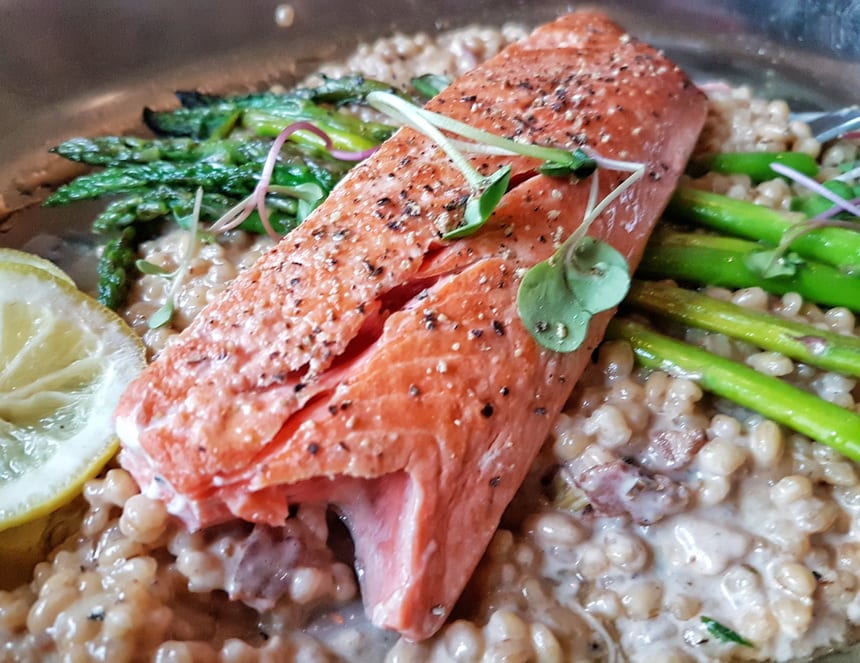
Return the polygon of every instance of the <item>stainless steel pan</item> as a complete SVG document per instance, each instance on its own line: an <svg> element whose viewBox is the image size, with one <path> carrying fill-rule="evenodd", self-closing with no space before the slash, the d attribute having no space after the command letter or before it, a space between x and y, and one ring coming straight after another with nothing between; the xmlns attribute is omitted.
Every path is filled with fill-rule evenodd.
<svg viewBox="0 0 860 663"><path fill-rule="evenodd" d="M62 177L58 160L47 158L45 148L68 136L126 129L137 125L142 105L172 104L171 91L178 87L202 87L215 90L250 87L277 80L288 80L312 70L317 59L346 51L360 41L396 30L434 30L476 21L498 23L513 19L537 24L569 9L576 4L554 0L292 0L295 20L291 28L278 27L275 18L278 0L75 0L0 0L0 193L7 209L28 204L34 188L52 175ZM633 32L663 47L698 79L719 78L749 82L764 93L788 98L800 111L854 103L860 83L860 3L849 0L656 0L611 0L596 4L618 17ZM15 229L15 243L23 240L22 232ZM2 243L12 243L11 234Z"/></svg>

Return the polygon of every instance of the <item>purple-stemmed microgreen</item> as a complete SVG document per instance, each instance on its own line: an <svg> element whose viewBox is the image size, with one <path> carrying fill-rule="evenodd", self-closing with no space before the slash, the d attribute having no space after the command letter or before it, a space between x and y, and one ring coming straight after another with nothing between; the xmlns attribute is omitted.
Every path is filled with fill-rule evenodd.
<svg viewBox="0 0 860 663"><path fill-rule="evenodd" d="M833 207L809 219L800 222L784 232L776 248L751 253L745 261L748 267L765 278L795 275L798 267L804 263L803 259L795 254L788 252L790 246L800 237L815 230L827 227L837 227L856 231L860 231L860 222L832 218L844 210L860 219L860 199L848 200L797 170L783 164L773 163L771 167L773 171L833 203Z"/></svg>
<svg viewBox="0 0 860 663"><path fill-rule="evenodd" d="M847 182L856 180L860 180L860 165L856 163L843 173L833 178L833 179L838 181Z"/></svg>
<svg viewBox="0 0 860 663"><path fill-rule="evenodd" d="M176 269L170 272L160 266L145 260L139 260L135 263L138 270L145 274L160 276L170 280L170 286L164 304L150 316L147 322L150 329L155 329L166 325L172 320L175 309L175 299L182 284L187 274L197 249L199 221L204 189L198 188L196 194L182 257Z"/></svg>
<svg viewBox="0 0 860 663"><path fill-rule="evenodd" d="M855 216L860 217L860 207L846 200L837 194L823 186L823 185L793 168L775 162L771 167L773 171L789 179L823 197L831 202L835 205Z"/></svg>
<svg viewBox="0 0 860 663"><path fill-rule="evenodd" d="M251 194L231 208L209 227L209 232L220 233L233 229L242 224L256 208L262 224L267 233L275 242L281 238L271 225L266 204L266 196L270 193L278 193L288 195L297 199L299 203L297 218L300 222L325 198L325 192L316 184L306 183L295 186L272 185L271 181L275 166L285 142L295 133L301 131L309 132L322 139L330 155L337 159L345 161L361 161L376 151L376 147L358 152L351 152L334 149L331 139L328 134L311 123L304 121L294 123L285 128L274 140L264 163L260 178Z"/></svg>

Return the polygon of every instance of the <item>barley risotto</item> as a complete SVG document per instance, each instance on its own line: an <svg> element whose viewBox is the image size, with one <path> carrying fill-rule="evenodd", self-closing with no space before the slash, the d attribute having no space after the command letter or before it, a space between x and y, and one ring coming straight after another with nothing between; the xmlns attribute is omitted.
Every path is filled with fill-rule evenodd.
<svg viewBox="0 0 860 663"><path fill-rule="evenodd" d="M607 340L581 380L502 523L449 623L429 641L415 644L369 626L363 615L348 550L330 544L346 536L323 507L302 506L283 528L267 529L234 522L190 534L167 513L162 503L143 496L129 474L115 466L85 485L83 523L35 569L33 581L0 593L0 659L11 661L392 661L645 661L790 660L858 639L860 616L860 492L856 465L830 449L725 400L705 394L693 380L637 367L629 344ZM791 121L784 101L756 99L747 88L709 87L710 113L697 152L765 150L804 152L820 160L824 178L858 159L858 140L840 140L823 149L802 123ZM140 276L122 313L155 357L206 303L271 244L267 237L232 230L217 242L199 246L177 298L172 324L151 330L146 322L166 301L165 281L156 275ZM398 35L362 46L346 60L323 68L331 76L353 71L398 85L427 72L457 76L526 33L522 26L471 28L436 35ZM843 408L860 413L857 381L715 333L663 323L663 329L692 343L798 385ZM755 287L738 290L708 287L707 295L844 335L860 336L855 314L843 307L822 309L792 292L777 297ZM648 476L633 502L603 510L592 508L590 495L569 478L614 463L622 473L635 464ZM748 176L710 173L684 184L779 209L788 209L793 196L806 194L779 177L753 185ZM185 231L176 230L142 244L141 257L170 271L180 263ZM275 579L256 572L270 567L266 552L301 541L296 564ZM743 641L715 638L703 615ZM276 602L263 600L266 581L286 591ZM244 589L258 598L245 603L225 598Z"/></svg>

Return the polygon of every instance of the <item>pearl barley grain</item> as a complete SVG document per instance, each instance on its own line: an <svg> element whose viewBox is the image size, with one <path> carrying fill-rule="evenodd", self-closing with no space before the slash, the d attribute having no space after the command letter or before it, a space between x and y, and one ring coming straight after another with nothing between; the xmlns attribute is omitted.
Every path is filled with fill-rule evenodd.
<svg viewBox="0 0 860 663"><path fill-rule="evenodd" d="M726 439L718 438L706 443L699 452L697 459L700 469L716 476L728 476L737 470L746 460L746 450Z"/></svg>
<svg viewBox="0 0 860 663"><path fill-rule="evenodd" d="M798 597L810 597L816 588L817 583L811 571L801 564L793 561L779 564L774 570L774 576L779 585L785 589Z"/></svg>
<svg viewBox="0 0 860 663"><path fill-rule="evenodd" d="M154 542L164 533L167 523L167 511L163 502L159 500L154 500L139 494L128 499L119 522L120 529L124 535L139 542L149 544Z"/></svg>
<svg viewBox="0 0 860 663"><path fill-rule="evenodd" d="M772 502L778 506L784 506L801 499L811 496L812 492L812 485L810 481L807 477L800 475L790 475L779 480L770 490L770 497Z"/></svg>

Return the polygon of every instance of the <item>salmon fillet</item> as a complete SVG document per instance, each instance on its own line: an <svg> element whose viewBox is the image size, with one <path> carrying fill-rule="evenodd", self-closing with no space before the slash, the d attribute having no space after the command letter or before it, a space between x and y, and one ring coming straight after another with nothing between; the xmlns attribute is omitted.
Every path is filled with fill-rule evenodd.
<svg viewBox="0 0 860 663"><path fill-rule="evenodd" d="M582 221L590 184L539 175L536 160L523 157L475 157L472 164L485 175L511 163L513 184L485 228L471 237L445 243L440 236L462 217L466 183L441 150L425 137L405 127L349 174L309 218L233 282L125 392L115 415L123 463L149 495L158 497L192 529L236 518L277 526L285 523L291 503L332 503L351 531L365 608L374 623L417 640L433 635L447 617L603 332L611 311L593 317L585 344L575 353L559 354L540 348L518 318L516 292L524 270L547 258ZM706 118L704 97L675 65L598 13L582 11L550 23L461 78L428 104L428 108L501 135L571 149L586 144L605 157L645 162L647 174L604 212L589 231L624 254L634 269ZM601 171L601 195L606 195L626 174Z"/></svg>

